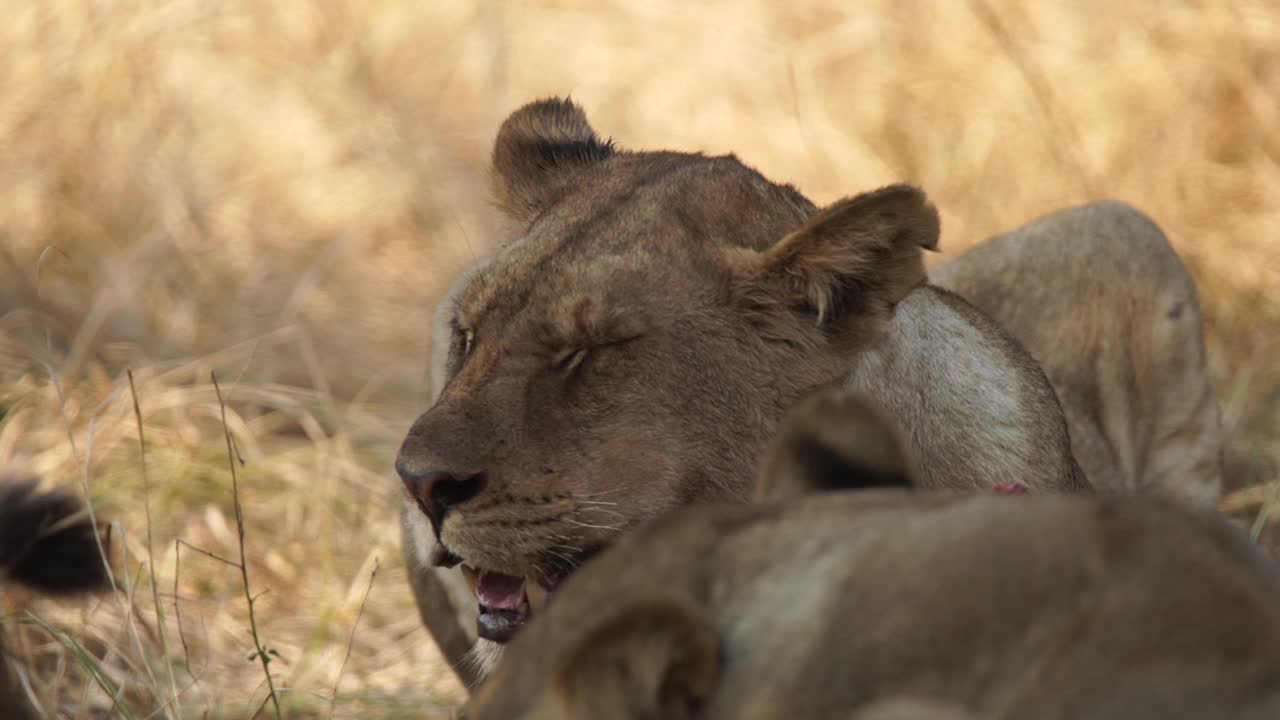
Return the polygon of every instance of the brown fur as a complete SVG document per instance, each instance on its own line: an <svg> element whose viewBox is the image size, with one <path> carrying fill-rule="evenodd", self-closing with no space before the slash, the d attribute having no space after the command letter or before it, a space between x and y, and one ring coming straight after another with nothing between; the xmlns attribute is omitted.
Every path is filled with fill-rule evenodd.
<svg viewBox="0 0 1280 720"><path fill-rule="evenodd" d="M886 412L865 399L850 393L819 391L801 401L788 412L787 419L770 442L755 489L754 501L779 500L823 491L883 487L911 488L914 478L919 476L906 450L906 441Z"/></svg>
<svg viewBox="0 0 1280 720"><path fill-rule="evenodd" d="M706 506L681 510L629 534L570 578L546 611L514 638L498 666L471 699L470 720L679 718L753 720L882 717L1089 720L1277 717L1280 705L1280 567L1218 514L1161 497L1038 495L1015 497L968 493L872 490L797 497L753 506ZM802 407L783 436L807 441L803 427L839 427L852 414L837 404ZM884 431L867 435L869 447L847 443L851 475L883 452ZM828 486L805 478L765 478L778 487ZM797 452L791 443L779 442L773 452ZM791 472L788 462L768 462L778 472Z"/></svg>
<svg viewBox="0 0 1280 720"><path fill-rule="evenodd" d="M815 388L841 383L867 392L901 424L926 486L984 487L1018 479L1037 489L1088 490L1071 453L1062 412L1044 375L1019 344L957 296L924 284L923 250L937 246L938 215L921 190L899 184L844 200L820 210L789 186L772 183L734 158L669 152L629 152L600 141L576 105L552 99L516 111L498 132L493 169L497 199L512 225L509 239L457 281L436 313L433 367L437 398L409 431L396 461L408 491L406 551L411 568L452 560L553 586L584 557L634 525L693 502L748 499L753 471L782 412ZM464 633L451 626L432 631L467 681L483 674L463 661L467 649L446 638L474 637L475 607L462 609ZM452 606L435 607L418 594L429 628L454 623ZM428 521L432 489L446 488L454 508ZM430 568L443 584L459 589L458 570ZM442 471L460 482L435 483Z"/></svg>
<svg viewBox="0 0 1280 720"><path fill-rule="evenodd" d="M1101 491L1162 491L1212 507L1221 492L1222 425L1206 363L1201 311L1194 284L1162 232L1151 220L1127 204L1100 202L1054 213L990 240L931 271L931 281L955 291L1018 338L1043 367L1064 407L1075 452L1092 483Z"/></svg>
<svg viewBox="0 0 1280 720"><path fill-rule="evenodd" d="M870 703L850 716L850 720L980 720L979 716L975 715L955 703L922 700L908 697L895 697Z"/></svg>

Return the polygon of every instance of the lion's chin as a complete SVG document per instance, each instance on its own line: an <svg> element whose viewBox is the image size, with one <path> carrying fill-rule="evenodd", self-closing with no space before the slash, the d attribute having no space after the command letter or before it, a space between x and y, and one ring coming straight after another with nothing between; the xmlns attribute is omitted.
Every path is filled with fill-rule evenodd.
<svg viewBox="0 0 1280 720"><path fill-rule="evenodd" d="M477 684L490 674L496 666L504 651L504 645L483 639L478 639L468 654L466 661L474 669L477 680Z"/></svg>
<svg viewBox="0 0 1280 720"><path fill-rule="evenodd" d="M471 587L479 606L477 629L479 638L497 643L506 643L531 615L545 607L550 591L532 578L507 575L462 564L461 569Z"/></svg>

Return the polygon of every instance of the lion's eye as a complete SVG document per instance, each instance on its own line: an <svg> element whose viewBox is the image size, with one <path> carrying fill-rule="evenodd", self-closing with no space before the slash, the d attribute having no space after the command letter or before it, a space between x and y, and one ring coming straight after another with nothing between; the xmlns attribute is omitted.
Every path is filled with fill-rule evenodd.
<svg viewBox="0 0 1280 720"><path fill-rule="evenodd" d="M470 330L461 330L461 356L465 358L470 355L474 342L474 333Z"/></svg>

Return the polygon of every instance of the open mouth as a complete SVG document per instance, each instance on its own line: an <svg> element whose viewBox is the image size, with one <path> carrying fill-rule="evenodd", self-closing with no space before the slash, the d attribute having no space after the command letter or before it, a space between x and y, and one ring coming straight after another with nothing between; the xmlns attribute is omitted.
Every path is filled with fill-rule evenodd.
<svg viewBox="0 0 1280 720"><path fill-rule="evenodd" d="M499 643L506 643L531 616L544 608L557 587L574 571L589 559L604 549L604 544L577 551L568 557L561 552L552 562L543 563L536 577L513 576L480 568L464 563L460 557L440 544L436 544L430 563L442 567L459 567L471 587L479 605L478 637Z"/></svg>
<svg viewBox="0 0 1280 720"><path fill-rule="evenodd" d="M478 631L479 637L499 643L506 643L531 615L545 607L551 591L534 579L507 575L476 568L463 564L461 570L470 584L479 604Z"/></svg>

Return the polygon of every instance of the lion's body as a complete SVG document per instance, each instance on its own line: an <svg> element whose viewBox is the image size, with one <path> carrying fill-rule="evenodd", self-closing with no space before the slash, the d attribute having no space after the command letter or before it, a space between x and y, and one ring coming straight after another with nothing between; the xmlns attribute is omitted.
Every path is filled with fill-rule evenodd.
<svg viewBox="0 0 1280 720"><path fill-rule="evenodd" d="M802 717L816 720L879 717L1075 720L1160 720L1222 717L1260 719L1280 714L1280 567L1236 527L1212 511L1161 496L1000 495L877 489L849 491L784 456L813 457L819 445L832 452L849 487L866 487L862 474L915 474L905 457L894 463L892 434L866 432L866 445L816 431L822 427L859 430L887 417L855 397L832 403L820 398L800 405L772 448L761 481L786 490L755 506L706 506L679 511L630 533L568 580L553 603L516 638L469 706L468 719L583 720L596 717L767 720Z"/></svg>
<svg viewBox="0 0 1280 720"><path fill-rule="evenodd" d="M847 199L820 210L789 186L774 184L732 157L622 151L598 140L579 109L567 102L543 101L514 112L500 130L494 153L495 193L511 224L510 238L456 281L436 313L432 352L433 403L407 435L396 464L406 484L405 549L423 619L468 686L479 680L531 606L486 613L465 599L472 586L453 565L461 564L507 588L520 579L552 589L585 558L635 525L694 502L747 500L758 460L783 411L813 389L840 384L867 394L900 422L926 487L984 488L1015 481L1038 491L1090 491L1071 448L1066 421L1046 375L1016 340L959 296L924 283L923 251L937 246L937 214L920 192L900 185ZM477 642L477 619L485 620L492 641Z"/></svg>
<svg viewBox="0 0 1280 720"><path fill-rule="evenodd" d="M932 282L957 292L1019 339L1045 370L1065 410L1074 451L1092 484L1100 491L1167 492L1211 508L1221 492L1222 429L1216 398L1207 368L1200 306L1193 282L1160 229L1137 210L1120 203L1102 202L1053 213L992 239L929 271Z"/></svg>
<svg viewBox="0 0 1280 720"><path fill-rule="evenodd" d="M1204 357L1202 319L1196 289L1162 232L1137 210L1116 202L1099 202L1053 213L995 237L928 271L932 283L958 293L1012 334L1044 368L1068 420L1073 451L1094 486L1102 492L1166 492L1209 506L1220 494L1221 419ZM454 622L452 607L434 608L422 592L416 593L430 624L449 656L460 659L475 642L475 608L468 587L456 573L426 573L420 582L453 589L453 597L462 598ZM469 665L461 669L470 683L478 677Z"/></svg>

